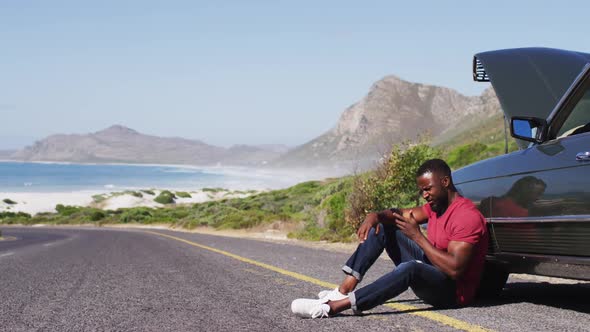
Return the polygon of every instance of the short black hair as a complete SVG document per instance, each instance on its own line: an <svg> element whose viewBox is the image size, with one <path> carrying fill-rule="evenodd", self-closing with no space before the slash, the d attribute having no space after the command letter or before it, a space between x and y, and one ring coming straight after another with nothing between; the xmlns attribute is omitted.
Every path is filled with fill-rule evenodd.
<svg viewBox="0 0 590 332"><path fill-rule="evenodd" d="M430 172L432 173L436 173L442 176L447 176L451 177L451 169L445 161L441 159L431 159L426 161L420 166L416 172L416 177L419 177L425 174Z"/></svg>

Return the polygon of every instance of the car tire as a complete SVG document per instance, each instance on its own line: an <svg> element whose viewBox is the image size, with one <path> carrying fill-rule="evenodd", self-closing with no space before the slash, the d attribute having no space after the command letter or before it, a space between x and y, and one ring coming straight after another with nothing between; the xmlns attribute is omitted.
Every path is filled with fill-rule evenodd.
<svg viewBox="0 0 590 332"><path fill-rule="evenodd" d="M486 261L481 279L479 288L478 293L478 298L485 299L493 299L499 297L506 283L509 273L501 265L496 262L490 261Z"/></svg>

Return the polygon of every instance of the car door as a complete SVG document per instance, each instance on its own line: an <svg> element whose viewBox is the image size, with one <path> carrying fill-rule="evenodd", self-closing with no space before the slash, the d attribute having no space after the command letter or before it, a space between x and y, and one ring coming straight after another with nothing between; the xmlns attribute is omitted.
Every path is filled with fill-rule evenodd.
<svg viewBox="0 0 590 332"><path fill-rule="evenodd" d="M489 209L489 219L492 223L499 251L506 252L574 256L590 256L590 185L590 69L588 65L548 119L548 130L543 142L529 147L512 155L504 160L512 170L509 174L495 179L494 188L505 188L506 192L494 192L489 199L481 202Z"/></svg>

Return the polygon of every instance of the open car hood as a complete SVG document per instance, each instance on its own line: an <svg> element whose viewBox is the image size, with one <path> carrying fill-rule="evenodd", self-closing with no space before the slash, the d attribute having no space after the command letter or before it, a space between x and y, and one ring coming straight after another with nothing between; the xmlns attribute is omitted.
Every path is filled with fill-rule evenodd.
<svg viewBox="0 0 590 332"><path fill-rule="evenodd" d="M494 88L505 115L509 119L514 116L525 116L546 119L586 64L590 62L590 54L570 51L546 48L519 48L484 52L474 55L474 81L490 81Z"/></svg>

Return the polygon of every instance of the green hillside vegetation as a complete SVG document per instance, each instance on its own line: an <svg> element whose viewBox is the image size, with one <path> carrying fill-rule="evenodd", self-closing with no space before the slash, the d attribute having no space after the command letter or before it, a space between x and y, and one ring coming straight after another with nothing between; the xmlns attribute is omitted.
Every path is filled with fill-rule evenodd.
<svg viewBox="0 0 590 332"><path fill-rule="evenodd" d="M289 235L292 237L313 240L342 241L350 241L354 239L354 232L366 212L392 206L408 206L416 203L417 198L413 175L416 168L426 159L438 156L439 151L425 144L411 145L395 147L390 158L381 165L377 171L341 178L304 182L286 189L264 192L244 198L237 198L186 205L153 209L144 207L103 211L95 208L57 205L55 213L43 213L32 217L26 214L0 213L0 222L5 223L35 224L39 223L54 224L94 224L99 225L119 223L127 224L131 223L138 224L166 223L178 227L190 229L200 226L207 226L219 229L240 229L278 222L290 223L299 227ZM172 198L172 196L163 191L165 196Z"/></svg>
<svg viewBox="0 0 590 332"><path fill-rule="evenodd" d="M460 125L453 129L448 131L432 140L432 145L441 148L446 149L475 142L486 144L494 143L500 141L504 141L504 118L502 114L493 114L495 115L480 117L470 116L465 118Z"/></svg>
<svg viewBox="0 0 590 332"><path fill-rule="evenodd" d="M35 224L39 223L54 224L94 224L99 225L119 223L149 224L158 223L165 223L179 227L190 229L200 226L209 226L218 229L232 229L249 228L263 224L268 224L278 221L301 224L302 228L291 236L316 240L329 240L333 241L345 239L353 233L353 229L345 223L343 213L346 199L353 177L344 178L305 182L286 189L266 192L244 198L234 198L182 206L159 208L155 209L144 207L103 211L96 208L56 205L56 213L42 213L32 217L27 214L8 212L0 213L0 222L7 224ZM317 226L318 219L322 219L321 226Z"/></svg>
<svg viewBox="0 0 590 332"><path fill-rule="evenodd" d="M92 196L94 204L95 203L100 203L105 201L110 198L125 195L130 195L134 197L140 198L144 197L143 196L142 192L138 191L135 191L128 190L120 192L115 192L100 194L94 195Z"/></svg>
<svg viewBox="0 0 590 332"><path fill-rule="evenodd" d="M368 212L394 207L408 207L421 203L415 184L415 171L421 163L427 159L439 157L446 159L451 167L455 169L479 160L503 154L505 149L503 117L490 117L484 123L475 121L463 131L449 134L445 139L429 144L423 142L416 144L405 143L394 146L388 159L384 161L373 171L341 178L304 182L286 189L257 193L247 192L250 196L243 198L232 198L189 205L173 204L176 197L186 197L184 192L163 191L153 200L169 206L161 208L142 207L104 211L97 208L56 205L56 213L41 213L33 217L24 213L0 212L0 223L11 224L93 224L97 225L114 224L167 224L188 229L204 226L220 229L245 229L262 226L271 227L278 222L290 224L297 230L290 232L289 237L312 240L341 241L351 241L355 239L355 231ZM219 187L202 190L212 193L223 191ZM517 150L512 139L508 150ZM153 191L141 190L144 194L155 195Z"/></svg>
<svg viewBox="0 0 590 332"><path fill-rule="evenodd" d="M161 204L173 204L175 203L176 195L168 190L163 190L158 196L154 198L154 201Z"/></svg>
<svg viewBox="0 0 590 332"><path fill-rule="evenodd" d="M31 215L23 212L22 212L3 211L5 212L0 212L0 223L11 224L17 223L21 223L28 224L32 218Z"/></svg>
<svg viewBox="0 0 590 332"><path fill-rule="evenodd" d="M462 126L451 132L442 135L432 142L433 146L441 150L445 160L453 169L457 169L475 162L504 154L506 149L504 119L503 115L497 114L485 119L477 118L468 118L464 121ZM516 151L518 148L514 139L509 138L508 145L508 152Z"/></svg>

